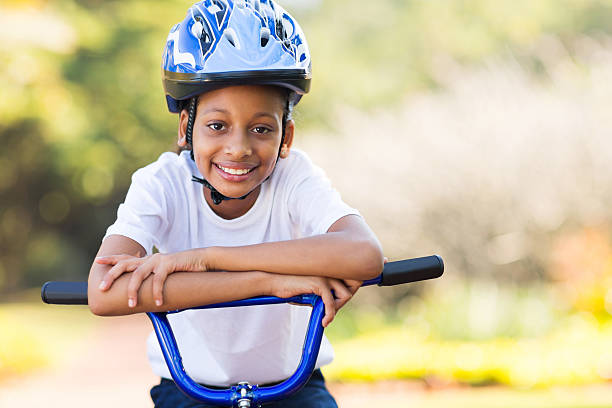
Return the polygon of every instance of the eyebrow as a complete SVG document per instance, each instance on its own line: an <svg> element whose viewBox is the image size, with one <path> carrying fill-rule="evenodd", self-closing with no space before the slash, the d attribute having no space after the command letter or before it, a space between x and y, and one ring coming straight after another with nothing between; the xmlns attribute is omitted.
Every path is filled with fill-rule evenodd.
<svg viewBox="0 0 612 408"><path fill-rule="evenodd" d="M214 112L226 114L230 115L229 111L226 110L222 108L210 107L212 108L205 109L198 113L205 114L212 113ZM258 112L253 115L253 117L259 117L263 116L268 117L275 120L277 119L276 116L267 112L261 111L263 112Z"/></svg>
<svg viewBox="0 0 612 408"><path fill-rule="evenodd" d="M271 118L275 120L277 119L276 116L271 114L267 112L256 112L253 117L257 117L264 116Z"/></svg>
<svg viewBox="0 0 612 408"><path fill-rule="evenodd" d="M200 113L205 114L215 112L216 112L228 114L230 113L226 110L221 108L212 107L212 108L205 109Z"/></svg>

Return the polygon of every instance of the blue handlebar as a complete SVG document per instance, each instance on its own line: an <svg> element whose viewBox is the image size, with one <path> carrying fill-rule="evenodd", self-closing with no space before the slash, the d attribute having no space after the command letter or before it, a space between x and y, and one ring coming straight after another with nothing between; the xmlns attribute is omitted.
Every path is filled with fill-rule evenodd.
<svg viewBox="0 0 612 408"><path fill-rule="evenodd" d="M219 406L235 406L237 401L242 398L249 398L255 406L259 404L285 398L300 389L308 380L315 366L323 333L321 322L324 316L324 305L320 297L312 294L307 294L284 299L271 296L265 296L198 307L193 309L206 309L258 305L288 303L294 303L302 305L309 305L313 307L303 348L302 356L297 369L292 376L280 383L272 386L262 387L255 385L240 384L223 390L211 389L196 383L185 371L175 338L166 315L180 312L188 309L166 312L151 312L147 314L151 320L169 370L178 387L185 393L195 399Z"/></svg>
<svg viewBox="0 0 612 408"><path fill-rule="evenodd" d="M272 296L263 296L246 299L166 312L152 312L146 313L152 322L156 335L169 370L176 384L184 393L197 400L220 406L234 406L242 398L248 398L254 406L268 402L283 399L298 391L308 380L314 369L318 355L323 334L322 320L325 313L324 304L319 296L312 294L305 294L288 298L280 298ZM178 313L186 310L222 308L259 305L277 304L290 303L302 305L308 305L313 307L309 321L301 358L297 368L293 375L279 384L264 387L248 384L241 384L222 390L208 388L195 382L185 371L173 332L166 315ZM362 286L381 284L382 274L377 277L363 282Z"/></svg>
<svg viewBox="0 0 612 408"><path fill-rule="evenodd" d="M186 309L163 312L152 312L146 313L151 320L169 370L178 387L188 395L197 400L217 406L250 407L256 407L263 403L283 399L300 389L308 380L315 366L323 333L322 320L324 316L324 305L320 297L312 294L306 294L283 299L271 296L264 296ZM310 317L301 359L297 369L291 377L278 384L264 387L243 383L223 389L211 389L197 383L185 372L179 350L171 327L168 321L167 315L194 309L207 309L274 304L291 303L312 306L313 310ZM438 255L424 257L386 263L382 274L375 278L363 282L362 286L374 285L387 286L436 278L443 274L445 264ZM87 282L47 282L42 286L41 295L44 302L54 304L87 304Z"/></svg>
<svg viewBox="0 0 612 408"><path fill-rule="evenodd" d="M308 381L317 361L323 335L323 327L321 323L325 314L325 307L320 297L312 294L283 298L279 298L275 296L263 296L185 309L174 310L167 312L151 312L147 313L152 323L167 366L177 386L186 394L198 400L221 406L233 406L241 398L247 397L256 405L285 398L297 391ZM312 307L301 358L297 368L291 377L278 384L266 387L259 387L255 385L243 385L233 386L224 390L211 389L197 383L190 377L185 370L172 329L168 320L168 315L194 309L214 309L232 307L278 304L280 303L292 303ZM381 283L382 275L364 282L362 286L373 285ZM246 393L241 392L245 389Z"/></svg>

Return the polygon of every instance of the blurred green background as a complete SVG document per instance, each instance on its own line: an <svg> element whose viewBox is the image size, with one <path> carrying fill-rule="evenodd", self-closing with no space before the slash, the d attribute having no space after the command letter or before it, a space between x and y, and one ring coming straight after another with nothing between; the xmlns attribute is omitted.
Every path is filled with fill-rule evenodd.
<svg viewBox="0 0 612 408"><path fill-rule="evenodd" d="M297 108L298 145L323 167L347 202L359 209L380 238L389 258L398 259L438 253L446 259L447 272L441 280L390 289L363 289L328 330L338 357L327 373L331 379L345 381L415 379L430 387L462 385L503 385L534 392L552 387L606 384L612 377L612 248L612 26L612 2L590 0L458 0L298 1L280 2L297 17L307 35L313 58L314 80L311 92ZM53 363L35 328L36 314L28 302L45 280L85 279L93 256L130 183L130 173L175 147L177 117L167 113L160 78L160 56L169 27L183 18L190 1L8 0L0 4L0 141L0 330L13 336L0 335L0 381ZM19 323L17 305L30 307L29 324ZM41 310L47 323L54 315Z"/></svg>

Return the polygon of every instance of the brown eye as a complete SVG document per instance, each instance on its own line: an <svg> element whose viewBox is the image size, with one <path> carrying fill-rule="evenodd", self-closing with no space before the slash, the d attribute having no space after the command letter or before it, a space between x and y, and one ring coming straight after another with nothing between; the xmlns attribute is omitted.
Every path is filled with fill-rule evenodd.
<svg viewBox="0 0 612 408"><path fill-rule="evenodd" d="M219 132L220 131L224 130L225 127L223 123L217 122L212 122L214 123L210 123L207 125L211 130Z"/></svg>
<svg viewBox="0 0 612 408"><path fill-rule="evenodd" d="M267 127L261 126L257 126L253 128L252 131L259 134L265 134L271 132L271 129Z"/></svg>

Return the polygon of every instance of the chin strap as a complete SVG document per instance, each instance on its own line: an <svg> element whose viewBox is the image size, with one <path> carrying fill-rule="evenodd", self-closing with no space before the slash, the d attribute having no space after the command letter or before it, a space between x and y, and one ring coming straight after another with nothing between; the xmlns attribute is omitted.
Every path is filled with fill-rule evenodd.
<svg viewBox="0 0 612 408"><path fill-rule="evenodd" d="M211 198L214 204L218 205L224 200L228 200L237 199L244 200L252 191L248 193L241 197L236 198L230 197L225 196L216 190L206 179L200 178L196 176L192 176L192 181L200 183L211 191Z"/></svg>

